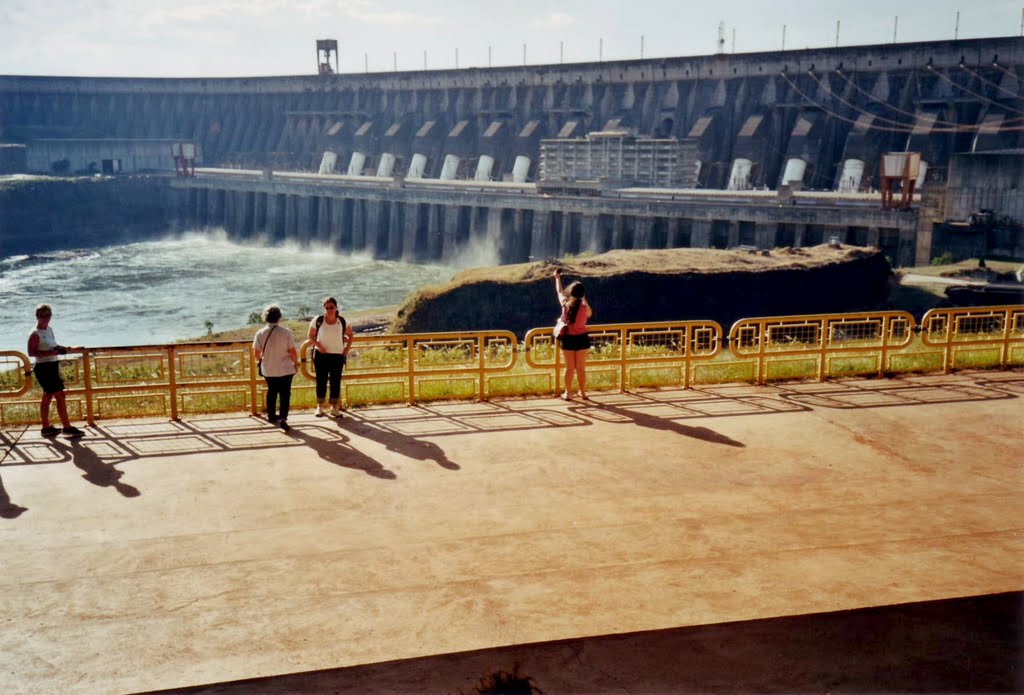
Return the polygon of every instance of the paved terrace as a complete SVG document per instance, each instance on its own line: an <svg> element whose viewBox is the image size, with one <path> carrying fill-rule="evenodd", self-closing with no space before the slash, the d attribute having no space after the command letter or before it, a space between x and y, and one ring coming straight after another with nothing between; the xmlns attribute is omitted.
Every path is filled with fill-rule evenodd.
<svg viewBox="0 0 1024 695"><path fill-rule="evenodd" d="M1021 599L1024 581L1023 371L751 386L730 385L595 396L592 405L541 398L358 409L337 422L294 413L290 435L252 417L225 415L174 421L103 422L80 441L40 439L36 431L4 431L0 482L0 690L4 693L111 693L199 687L203 693L392 692L467 693L486 669L521 667L547 693L722 691L1000 691L1021 689Z"/></svg>

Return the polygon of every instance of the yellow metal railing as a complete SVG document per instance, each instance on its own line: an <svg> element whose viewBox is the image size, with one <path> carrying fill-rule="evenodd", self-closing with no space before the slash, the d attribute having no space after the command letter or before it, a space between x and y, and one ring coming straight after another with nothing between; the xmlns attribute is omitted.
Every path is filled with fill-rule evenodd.
<svg viewBox="0 0 1024 695"><path fill-rule="evenodd" d="M946 308L929 310L922 319L920 331L922 344L942 349L942 370L947 373L953 369L990 364L993 358L1001 369L1024 360L1024 307L1019 306L997 307Z"/></svg>
<svg viewBox="0 0 1024 695"><path fill-rule="evenodd" d="M347 391L360 384L374 384L387 390L389 383L394 389L391 400L413 402L424 399L424 387L436 386L441 391L455 381L470 385L474 398L485 399L488 394L488 380L492 375L507 373L516 367L518 352L518 342L513 332L497 331L405 334L358 336L349 355L344 373ZM307 340L300 348L300 373L308 380L315 381L312 365L312 343Z"/></svg>
<svg viewBox="0 0 1024 695"><path fill-rule="evenodd" d="M898 311L755 318L738 320L728 333L728 351L723 351L723 329L713 320L595 325L590 327L592 346L587 363L590 388L626 390L642 386L748 381L760 384L780 379L878 375L907 371L947 371L968 367L1005 367L1024 365L1024 306L936 309L926 313L919 328L910 314ZM472 398L484 400L497 395L558 393L564 365L550 328L530 329L521 345L508 330L357 336L346 367L342 391L345 404ZM71 416L88 421L129 416L164 416L175 419L190 413L259 411L263 387L249 341L77 349L60 359ZM38 394L34 392L28 357L17 351L0 351L0 426L38 422ZM293 395L294 406L312 405L313 376L309 342L299 348L303 360Z"/></svg>
<svg viewBox="0 0 1024 695"><path fill-rule="evenodd" d="M592 345L588 358L588 376L593 372L610 374L620 390L629 389L633 372L643 370L678 370L678 385L690 387L694 362L711 360L719 353L722 341L722 329L718 323L711 321L681 321L648 323L592 325L588 327ZM527 332L524 340L525 362L535 369L551 372L553 393L561 390L563 368L561 350L557 349L551 328L535 328Z"/></svg>
<svg viewBox="0 0 1024 695"><path fill-rule="evenodd" d="M812 363L818 379L823 380L833 373L833 362L846 360L846 370L836 370L847 374L851 370L864 373L863 367L855 367L855 361L873 361L872 372L883 375L890 369L889 358L892 353L908 347L914 335L915 321L909 313L901 311L829 314L741 319L732 326L729 335L730 352L738 359L753 358L756 383L762 384L773 378L772 369L779 366L791 366L795 363Z"/></svg>

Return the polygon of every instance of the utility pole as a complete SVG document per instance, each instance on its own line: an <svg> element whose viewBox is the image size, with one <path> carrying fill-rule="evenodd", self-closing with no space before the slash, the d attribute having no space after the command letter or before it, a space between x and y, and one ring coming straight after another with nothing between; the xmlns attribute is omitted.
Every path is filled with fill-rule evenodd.
<svg viewBox="0 0 1024 695"><path fill-rule="evenodd" d="M956 18L954 36L954 40L958 39L959 24L960 18L960 13L958 10L956 13Z"/></svg>
<svg viewBox="0 0 1024 695"><path fill-rule="evenodd" d="M423 61L424 70L425 72L428 68L427 63L427 52L425 49L423 52Z"/></svg>
<svg viewBox="0 0 1024 695"><path fill-rule="evenodd" d="M397 73L397 51L396 51L394 52L393 53L393 71Z"/></svg>
<svg viewBox="0 0 1024 695"><path fill-rule="evenodd" d="M840 25L840 20L836 20L836 32L835 45L837 49L839 47Z"/></svg>
<svg viewBox="0 0 1024 695"><path fill-rule="evenodd" d="M565 62L564 61L564 41L560 41L560 61L559 59L560 64Z"/></svg>
<svg viewBox="0 0 1024 695"><path fill-rule="evenodd" d="M784 24L782 28L782 44L781 49L784 53L785 50L786 32L786 25Z"/></svg>
<svg viewBox="0 0 1024 695"><path fill-rule="evenodd" d="M644 52L645 36L641 34L640 41L640 59L644 59Z"/></svg>
<svg viewBox="0 0 1024 695"><path fill-rule="evenodd" d="M368 53L364 53L364 72L368 74Z"/></svg>
<svg viewBox="0 0 1024 695"><path fill-rule="evenodd" d="M527 45L525 42L523 45L523 65L525 66L527 63Z"/></svg>
<svg viewBox="0 0 1024 695"><path fill-rule="evenodd" d="M897 41L898 21L898 16L895 16L894 20L893 41L894 45Z"/></svg>
<svg viewBox="0 0 1024 695"><path fill-rule="evenodd" d="M603 38L599 38L599 51L598 62L603 62ZM1022 22L1024 22L1024 13L1022 13ZM1024 26L1024 24L1021 25Z"/></svg>
<svg viewBox="0 0 1024 695"><path fill-rule="evenodd" d="M488 68L492 68L492 46L488 45Z"/></svg>

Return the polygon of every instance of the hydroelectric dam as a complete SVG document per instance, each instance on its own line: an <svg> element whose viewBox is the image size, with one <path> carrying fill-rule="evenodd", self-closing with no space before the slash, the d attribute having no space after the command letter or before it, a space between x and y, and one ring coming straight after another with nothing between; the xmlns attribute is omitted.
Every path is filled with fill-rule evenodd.
<svg viewBox="0 0 1024 695"><path fill-rule="evenodd" d="M1021 252L1024 121L1024 38L1011 37L770 52L499 68L247 78L169 79L0 76L0 142L19 150L23 172L85 171L153 174L173 190L175 221L194 226L223 226L232 237L325 242L339 249L409 260L447 260L473 244L486 243L503 263L615 248L802 246L830 241L878 246L898 265L926 263L937 251L960 243L948 223L967 219L978 210L996 211L1006 228L986 240L986 251ZM883 205L885 153L913 153L914 174L902 181L905 204Z"/></svg>

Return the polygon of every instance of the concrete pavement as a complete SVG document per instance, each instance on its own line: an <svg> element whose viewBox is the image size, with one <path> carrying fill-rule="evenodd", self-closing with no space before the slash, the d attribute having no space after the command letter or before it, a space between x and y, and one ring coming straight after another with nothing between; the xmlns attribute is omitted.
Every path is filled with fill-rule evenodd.
<svg viewBox="0 0 1024 695"><path fill-rule="evenodd" d="M148 420L103 423L81 441L41 440L36 432L5 431L0 478L0 688L6 693L109 693L160 690L338 668L320 692L390 692L384 669L370 682L345 680L366 664L421 664L408 676L421 692L452 693L467 686L467 674L436 656L603 636L712 628L726 624L1024 590L1024 473L1020 448L1024 372L1013 371L756 386L728 385L624 394L596 393L592 404L541 399L364 408L336 422L295 413L289 435L256 418L222 415L175 422ZM576 678L572 683L537 682L547 693L609 691ZM303 692L273 681L249 682L237 692ZM886 668L878 665L876 689L885 690Z"/></svg>

